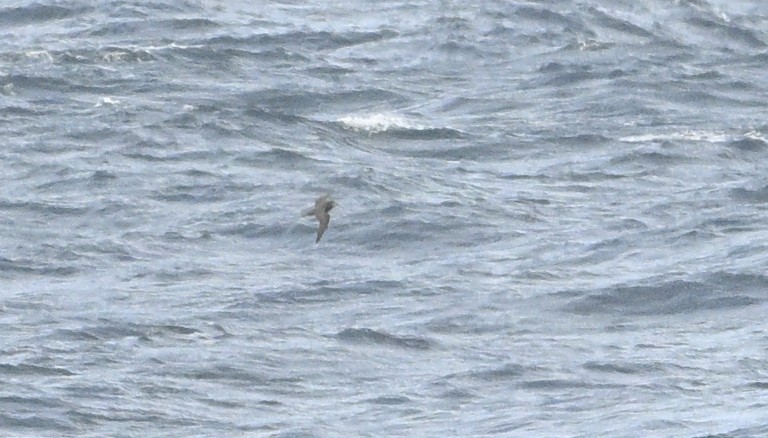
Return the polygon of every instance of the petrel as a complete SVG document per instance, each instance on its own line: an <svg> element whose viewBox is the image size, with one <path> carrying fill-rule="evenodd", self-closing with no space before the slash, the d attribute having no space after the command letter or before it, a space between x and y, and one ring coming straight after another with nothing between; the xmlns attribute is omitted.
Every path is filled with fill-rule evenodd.
<svg viewBox="0 0 768 438"><path fill-rule="evenodd" d="M323 195L316 200L314 208L310 207L303 212L303 216L315 216L319 222L317 233L316 243L318 243L322 236L329 226L330 218L329 212L336 206L336 202L331 199L329 195Z"/></svg>

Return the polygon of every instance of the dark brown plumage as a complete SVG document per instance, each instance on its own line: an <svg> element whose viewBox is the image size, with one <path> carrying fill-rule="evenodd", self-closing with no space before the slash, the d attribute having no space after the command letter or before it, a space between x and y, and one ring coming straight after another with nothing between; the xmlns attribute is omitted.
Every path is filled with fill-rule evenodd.
<svg viewBox="0 0 768 438"><path fill-rule="evenodd" d="M304 216L310 216L314 215L317 219L319 223L319 227L317 231L316 243L318 243L329 225L330 219L330 215L329 213L336 205L335 201L331 199L329 195L325 195L318 198L315 202L315 206L305 211Z"/></svg>

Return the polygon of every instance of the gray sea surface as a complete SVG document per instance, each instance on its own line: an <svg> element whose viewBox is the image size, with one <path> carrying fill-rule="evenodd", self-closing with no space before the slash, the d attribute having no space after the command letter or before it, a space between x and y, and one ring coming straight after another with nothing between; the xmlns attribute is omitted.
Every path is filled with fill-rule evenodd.
<svg viewBox="0 0 768 438"><path fill-rule="evenodd" d="M718 0L384 1L8 0L0 9L0 437L762 437L768 431L768 2ZM315 245L316 220L299 214L326 192L338 202L324 238Z"/></svg>

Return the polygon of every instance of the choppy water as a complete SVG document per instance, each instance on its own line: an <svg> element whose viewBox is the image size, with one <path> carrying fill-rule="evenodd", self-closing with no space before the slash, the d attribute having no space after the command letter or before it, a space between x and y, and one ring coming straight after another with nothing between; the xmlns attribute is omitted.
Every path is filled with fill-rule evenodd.
<svg viewBox="0 0 768 438"><path fill-rule="evenodd" d="M393 436L752 437L768 435L768 168L768 4L757 0L437 2L369 1L87 1L7 1L0 8L0 431L3 436L244 436L311 437ZM321 244L314 245L315 222L298 214L324 192L340 202Z"/></svg>

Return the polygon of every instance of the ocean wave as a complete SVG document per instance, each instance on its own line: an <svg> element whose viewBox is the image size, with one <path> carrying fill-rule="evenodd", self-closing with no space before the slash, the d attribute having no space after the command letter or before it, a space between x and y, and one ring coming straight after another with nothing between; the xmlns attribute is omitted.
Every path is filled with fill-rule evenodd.
<svg viewBox="0 0 768 438"><path fill-rule="evenodd" d="M48 5L35 2L24 6L0 8L0 24L7 27L20 26L49 21L66 19L85 12L91 10L91 8L83 7L68 7L60 5Z"/></svg>
<svg viewBox="0 0 768 438"><path fill-rule="evenodd" d="M428 140L457 139L461 138L465 135L456 129L433 127L421 123L412 118L396 114L379 113L375 114L355 116L346 116L337 120L344 128L357 132L366 133L370 135L385 133L389 136L405 140Z"/></svg>
<svg viewBox="0 0 768 438"><path fill-rule="evenodd" d="M337 334L338 339L346 341L365 344L376 345L390 346L409 349L426 350L433 348L434 342L422 337L412 336L399 336L367 328L349 328L343 330Z"/></svg>
<svg viewBox="0 0 768 438"><path fill-rule="evenodd" d="M622 286L612 287L592 293L586 293L583 297L573 300L563 308L568 311L579 314L594 314L607 313L619 315L650 315L683 314L706 310L719 310L743 307L757 304L765 300L764 289L768 287L767 277L739 274L720 273L710 276L706 281L695 281L677 280L642 286Z"/></svg>
<svg viewBox="0 0 768 438"><path fill-rule="evenodd" d="M750 202L761 203L760 204L768 202L768 185L762 187L757 189L739 188L735 188L730 191L731 195L734 199L744 201Z"/></svg>
<svg viewBox="0 0 768 438"><path fill-rule="evenodd" d="M762 435L766 410L756 402L765 390L764 360L766 233L768 126L765 121L768 3L707 0L460 2L263 2L30 0L0 5L0 135L1 323L6 397L0 397L0 435L204 435L417 435L646 436ZM326 238L315 244L316 219L298 214L326 191L338 201Z"/></svg>
<svg viewBox="0 0 768 438"><path fill-rule="evenodd" d="M391 129L400 130L422 130L429 129L428 127L415 121L401 115L380 113L363 116L344 116L337 121L349 129L370 133L376 133L386 131Z"/></svg>

